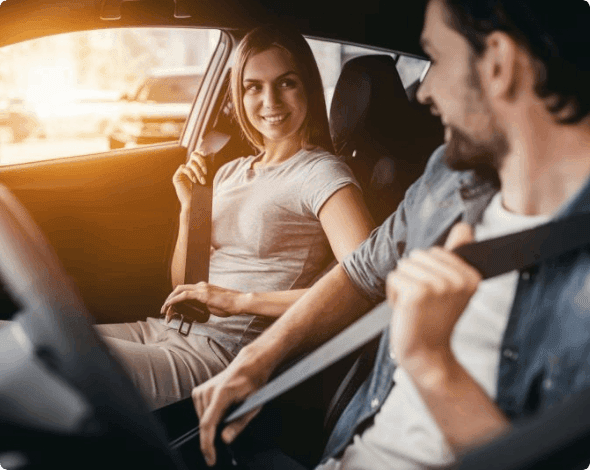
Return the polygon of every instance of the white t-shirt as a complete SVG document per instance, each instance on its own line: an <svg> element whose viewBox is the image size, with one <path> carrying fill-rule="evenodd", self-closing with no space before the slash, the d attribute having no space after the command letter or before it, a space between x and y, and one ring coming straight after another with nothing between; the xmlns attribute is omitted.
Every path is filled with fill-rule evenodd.
<svg viewBox="0 0 590 470"><path fill-rule="evenodd" d="M212 229L211 241L213 249L210 260L209 283L222 287L247 292L264 292L306 288L321 271L331 256L330 245L319 219L320 210L326 201L337 191L350 184L359 186L350 169L340 158L320 149L307 150L302 149L284 162L253 168L253 164L260 159L261 155L238 158L222 166L216 174L213 186ZM236 355L240 348L254 339L272 322L271 318L251 315L239 315L223 318L212 315L206 324L194 324L190 332L211 337L230 352Z"/></svg>
<svg viewBox="0 0 590 470"><path fill-rule="evenodd" d="M373 425L360 435L356 435L339 460L331 459L317 470L356 469L415 469L436 468L453 462L454 457L443 435L406 371L398 367L393 376L395 385L375 418ZM458 361L491 397L495 399L497 383L501 344L516 291L518 271L511 272L482 281L455 327L451 340L451 347ZM523 216L509 212L503 208L499 192L492 199L482 216L481 222L475 226L475 239L479 241L521 231L541 224L549 220L550 216Z"/></svg>

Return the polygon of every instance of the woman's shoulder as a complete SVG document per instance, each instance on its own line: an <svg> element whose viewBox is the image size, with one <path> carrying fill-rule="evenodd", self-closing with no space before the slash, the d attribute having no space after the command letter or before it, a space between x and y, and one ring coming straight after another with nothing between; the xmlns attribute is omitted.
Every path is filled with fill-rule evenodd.
<svg viewBox="0 0 590 470"><path fill-rule="evenodd" d="M305 148L300 151L303 157L310 161L324 160L333 161L341 161L341 158L326 150L320 147L312 147L310 148Z"/></svg>
<svg viewBox="0 0 590 470"><path fill-rule="evenodd" d="M312 149L305 149L301 151L300 159L300 164L306 168L308 172L320 172L322 173L326 172L333 176L336 175L341 175L352 176L351 170L341 157L337 156L332 153L317 147Z"/></svg>
<svg viewBox="0 0 590 470"><path fill-rule="evenodd" d="M309 149L302 149L298 152L295 165L312 168L319 165L322 166L339 166L344 164L342 159L330 152L318 147L316 147Z"/></svg>

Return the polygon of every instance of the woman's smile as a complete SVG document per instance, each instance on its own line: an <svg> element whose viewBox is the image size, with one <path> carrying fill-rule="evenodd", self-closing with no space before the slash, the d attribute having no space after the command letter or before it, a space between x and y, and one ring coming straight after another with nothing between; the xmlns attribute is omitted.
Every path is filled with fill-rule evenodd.
<svg viewBox="0 0 590 470"><path fill-rule="evenodd" d="M244 89L243 100L246 115L251 124L262 135L265 145L291 142L293 144L301 142L300 130L307 114L307 98L301 78L289 53L279 47L272 48L250 57L244 67L243 84Z"/></svg>
<svg viewBox="0 0 590 470"><path fill-rule="evenodd" d="M262 116L262 118L266 121L271 124L280 124L284 122L287 118L289 116L288 112L283 114L277 114Z"/></svg>

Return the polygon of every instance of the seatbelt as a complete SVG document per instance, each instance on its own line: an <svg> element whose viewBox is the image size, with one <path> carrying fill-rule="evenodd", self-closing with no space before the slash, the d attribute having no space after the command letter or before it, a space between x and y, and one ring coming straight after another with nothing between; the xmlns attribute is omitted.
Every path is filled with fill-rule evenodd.
<svg viewBox="0 0 590 470"><path fill-rule="evenodd" d="M195 284L201 281L208 281L209 275L209 264L211 240L211 221L213 182L213 177L216 171L214 156L224 148L231 136L215 131L211 131L203 137L197 146L197 152L209 159L208 164L207 185L202 185L198 183L192 185L192 190L187 247L184 284ZM185 335L189 334L193 321L203 323L207 321L210 314L207 305L196 300L192 300L176 304L173 308L180 317L179 333Z"/></svg>
<svg viewBox="0 0 590 470"><path fill-rule="evenodd" d="M484 280L513 270L524 270L542 261L583 247L590 244L590 213L574 215L564 219L550 222L532 229L459 247L454 252L479 271ZM232 422L294 387L380 335L389 324L392 312L385 301L340 333L250 396L223 421L227 423Z"/></svg>

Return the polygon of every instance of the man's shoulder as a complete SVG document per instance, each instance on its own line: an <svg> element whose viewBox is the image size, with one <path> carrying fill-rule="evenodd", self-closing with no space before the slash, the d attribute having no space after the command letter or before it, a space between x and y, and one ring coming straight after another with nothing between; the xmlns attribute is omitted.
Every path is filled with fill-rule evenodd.
<svg viewBox="0 0 590 470"><path fill-rule="evenodd" d="M450 177L454 180L461 179L467 172L450 169L446 161L446 145L441 145L432 154L427 163L424 173L424 177L431 179L441 179L445 180Z"/></svg>

